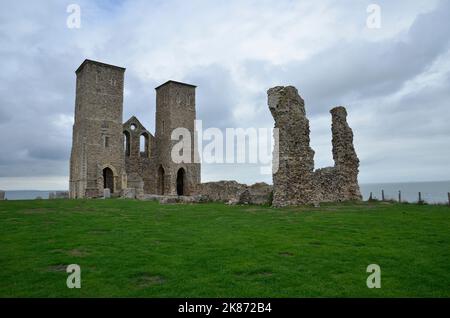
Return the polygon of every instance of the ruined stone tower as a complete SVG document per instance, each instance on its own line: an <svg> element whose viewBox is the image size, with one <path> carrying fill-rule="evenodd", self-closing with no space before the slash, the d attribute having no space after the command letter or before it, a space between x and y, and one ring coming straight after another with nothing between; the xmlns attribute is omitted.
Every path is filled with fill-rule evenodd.
<svg viewBox="0 0 450 318"><path fill-rule="evenodd" d="M200 164L193 161L197 158L195 143L195 121L196 117L195 100L195 92L196 86L173 81L169 81L155 88L156 92L156 128L155 132L156 154L156 170L157 174L156 183L156 191L158 194L181 195L191 195L195 193L200 182ZM190 138L186 141L184 149L189 153L188 160L181 162L174 162L171 153L174 145L178 143L179 136L175 136L176 140L172 140L171 136L173 131L178 128L184 128L189 132Z"/></svg>
<svg viewBox="0 0 450 318"><path fill-rule="evenodd" d="M70 198L96 197L102 195L104 188L109 188L112 193L120 193L125 172L124 167L122 121L124 78L124 68L89 60L85 60L76 71L76 85L75 118L73 128L73 136L70 169Z"/></svg>

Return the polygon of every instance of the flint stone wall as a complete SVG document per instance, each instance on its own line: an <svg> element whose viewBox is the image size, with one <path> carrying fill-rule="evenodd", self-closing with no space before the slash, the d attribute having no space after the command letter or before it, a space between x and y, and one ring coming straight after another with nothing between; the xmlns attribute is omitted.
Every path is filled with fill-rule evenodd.
<svg viewBox="0 0 450 318"><path fill-rule="evenodd" d="M121 198L128 199L135 199L136 197L136 189L134 188L124 188L126 189L122 189L121 196Z"/></svg>
<svg viewBox="0 0 450 318"><path fill-rule="evenodd" d="M314 177L316 181L317 185L317 189L319 193L320 198L320 202L335 202L344 201L344 199L340 196L339 191L340 183L335 167L327 167L325 168L317 169L314 173Z"/></svg>
<svg viewBox="0 0 450 318"><path fill-rule="evenodd" d="M341 200L362 200L359 185L357 180L359 171L359 161L353 143L353 133L347 122L347 112L344 106L339 106L332 109L330 112L332 116L332 134L333 156L335 163L335 172L338 186L335 190L340 201Z"/></svg>
<svg viewBox="0 0 450 318"><path fill-rule="evenodd" d="M206 202L208 201L206 197L202 195L185 196L171 195L162 195L144 194L141 200L150 201L157 201L161 204L168 204L189 203L201 203Z"/></svg>
<svg viewBox="0 0 450 318"><path fill-rule="evenodd" d="M310 146L310 135L309 120L307 119L303 100L298 93L297 89L292 86L283 87L278 86L268 90L268 102L271 113L275 121L275 129L279 129L279 137L275 144L273 158L278 158L278 169L273 175L273 206L277 207L317 203L319 199L314 177L314 152Z"/></svg>
<svg viewBox="0 0 450 318"><path fill-rule="evenodd" d="M220 181L216 182L200 183L199 191L208 201L217 202L222 202L232 204L256 204L260 205L265 204L270 204L272 193L272 186L265 183L257 183L250 186L233 181Z"/></svg>
<svg viewBox="0 0 450 318"><path fill-rule="evenodd" d="M274 188L273 195L273 206L277 207L293 205L316 204L320 202L335 202L362 199L357 179L359 170L359 160L353 145L353 133L347 122L347 110L342 106L334 107L330 112L332 116L332 134L333 156L335 163L334 167L327 167L314 171L314 152L310 146L310 137L309 122L306 116L304 104L295 87L290 86L284 87L278 86L268 90L268 102L269 108L275 121L275 128L279 129L279 139L275 146L273 156L275 162L278 157L278 170L274 170L273 177Z"/></svg>

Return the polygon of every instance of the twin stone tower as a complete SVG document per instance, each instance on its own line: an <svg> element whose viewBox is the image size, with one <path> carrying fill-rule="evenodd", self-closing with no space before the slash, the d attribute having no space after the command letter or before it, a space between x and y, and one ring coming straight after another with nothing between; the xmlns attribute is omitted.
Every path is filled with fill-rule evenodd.
<svg viewBox="0 0 450 318"><path fill-rule="evenodd" d="M190 195L196 193L200 178L200 163L194 163L193 137L191 148L191 163L174 163L171 159L171 150L176 141L171 141L171 134L174 128L185 127L194 137L194 122L196 117L195 102L195 86L170 80L156 88L156 127L154 136L133 116L127 122L123 123L124 68L89 60L85 60L76 71L76 87L75 115L70 166L70 185L69 194L71 198L92 198L104 196L104 189L109 189L113 195L120 195L128 189L136 192L166 195Z"/></svg>
<svg viewBox="0 0 450 318"><path fill-rule="evenodd" d="M195 106L195 85L171 81L156 87L156 127L154 136L133 116L123 124L124 68L86 59L76 71L76 84L75 116L70 164L70 188L69 193L71 198L91 198L102 197L106 188L115 196L127 196L127 192L132 192L131 197L141 197L146 194L190 196L209 192L211 186L216 192L225 183L200 184L200 166L194 145L196 111ZM273 176L273 203L276 207L353 200L362 200L357 180L359 163L353 144L353 133L346 120L347 113L344 107L336 107L331 110L334 167L314 170L314 151L310 148L309 122L306 116L303 100L293 86L269 88L268 95L269 108L275 120L275 128L279 128L279 137L276 141L273 161L279 165ZM190 162L175 163L171 157L172 147L178 142L171 139L172 130L182 127L187 129L191 135L190 146ZM240 193L230 193L233 198ZM224 194L230 189L223 189Z"/></svg>

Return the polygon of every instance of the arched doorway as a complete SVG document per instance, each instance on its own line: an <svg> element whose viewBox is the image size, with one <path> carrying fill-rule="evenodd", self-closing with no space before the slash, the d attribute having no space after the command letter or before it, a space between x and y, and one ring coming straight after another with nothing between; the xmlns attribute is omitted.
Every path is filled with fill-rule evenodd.
<svg viewBox="0 0 450 318"><path fill-rule="evenodd" d="M185 170L182 168L180 168L177 173L177 194L180 195L185 195L185 183L186 185L185 178Z"/></svg>
<svg viewBox="0 0 450 318"><path fill-rule="evenodd" d="M109 168L107 167L103 169L103 176L104 186L105 190L106 188L110 189L110 193L114 193L114 176L113 171Z"/></svg>
<svg viewBox="0 0 450 318"><path fill-rule="evenodd" d="M164 195L164 189L165 185L164 184L165 172L162 166L160 166L158 170L158 180L157 178L158 185L157 183L158 189L158 194L163 195Z"/></svg>

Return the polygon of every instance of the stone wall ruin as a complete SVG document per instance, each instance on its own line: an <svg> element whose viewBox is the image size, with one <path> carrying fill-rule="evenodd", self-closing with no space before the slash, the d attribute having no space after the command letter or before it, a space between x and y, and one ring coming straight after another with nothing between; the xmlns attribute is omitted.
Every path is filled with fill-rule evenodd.
<svg viewBox="0 0 450 318"><path fill-rule="evenodd" d="M186 152L189 159L177 163L172 160L171 153L175 142L170 135L175 128L185 127L191 137L195 137L196 101L196 86L170 80L156 88L155 134L151 134L134 115L123 124L124 68L86 59L77 70L75 113L70 169L70 198L93 198L104 197L105 188L110 195L133 199L155 199L170 202L190 202L206 200L234 204L272 204L277 207L352 200L362 200L357 180L359 163L353 144L353 133L347 122L347 112L343 106L332 108L332 138L334 166L314 170L314 151L310 145L310 128L304 101L293 86L278 86L268 90L268 105L278 131L278 139L273 158L279 169L273 173L273 186L261 182L250 186L233 181L200 183L200 164L195 160L198 156L194 142L195 138L191 138L190 150ZM52 198L63 197L55 193Z"/></svg>
<svg viewBox="0 0 450 318"><path fill-rule="evenodd" d="M347 122L347 113L345 108L341 106L333 108L330 112L332 116L332 134L333 156L335 163L334 167L328 167L320 169L314 171L314 152L310 146L310 131L303 100L294 86L278 86L268 90L268 105L275 122L275 128L278 128L279 140L275 147L274 158L278 157L278 170L273 173L274 190L273 195L273 206L277 207L310 204L316 205L320 202L332 202L354 200L362 200L357 179L358 175L359 161L353 145L353 133Z"/></svg>
<svg viewBox="0 0 450 318"><path fill-rule="evenodd" d="M273 187L263 182L254 184L249 186L248 185L239 183L235 181L220 181L216 182L209 182L200 184L199 189L199 194L203 196L208 201L217 202L221 202L229 204L256 204L260 205L267 204L271 204L271 199Z"/></svg>

